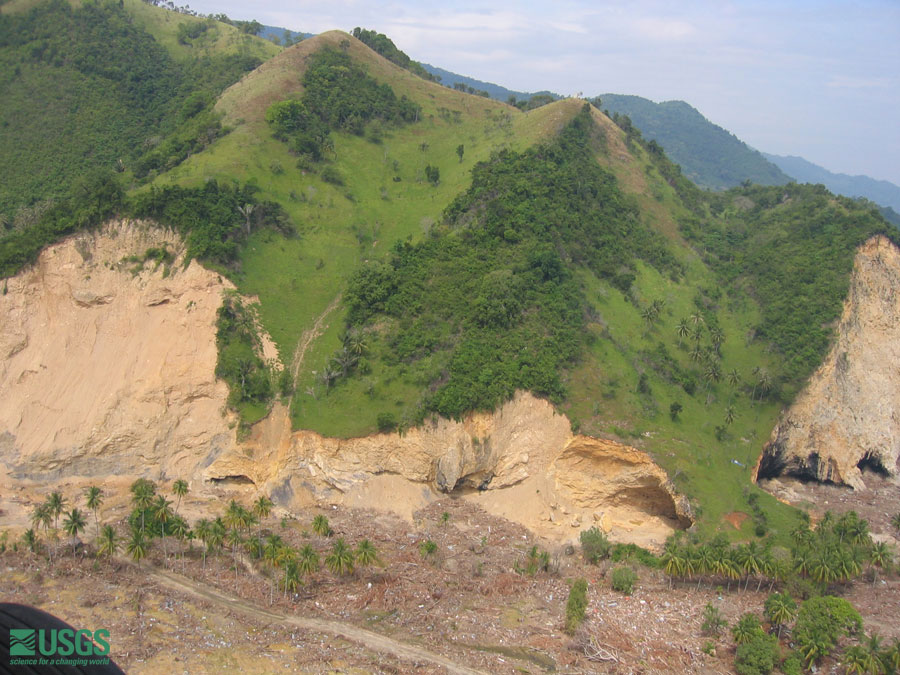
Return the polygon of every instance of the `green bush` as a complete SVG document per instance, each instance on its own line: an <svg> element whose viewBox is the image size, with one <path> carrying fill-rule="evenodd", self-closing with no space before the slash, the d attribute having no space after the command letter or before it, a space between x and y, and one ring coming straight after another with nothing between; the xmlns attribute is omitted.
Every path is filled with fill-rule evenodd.
<svg viewBox="0 0 900 675"><path fill-rule="evenodd" d="M582 531L580 535L583 556L586 561L592 564L597 564L602 560L609 557L612 546L605 534L601 530L596 527L592 527L587 530Z"/></svg>
<svg viewBox="0 0 900 675"><path fill-rule="evenodd" d="M737 647L735 658L735 668L739 675L767 675L773 671L778 661L778 643L776 637L767 635L761 629L752 633L751 637Z"/></svg>
<svg viewBox="0 0 900 675"><path fill-rule="evenodd" d="M791 636L807 666L832 653L840 637L856 635L862 630L862 620L860 615L850 603L844 599L831 596L820 596L809 599L802 604Z"/></svg>
<svg viewBox="0 0 900 675"><path fill-rule="evenodd" d="M706 635L719 635L728 624L718 607L713 606L711 603L707 603L704 609L703 616L703 622L701 628L702 632Z"/></svg>
<svg viewBox="0 0 900 675"><path fill-rule="evenodd" d="M635 583L638 578L636 573L629 567L625 566L615 568L612 572L611 583L613 590L620 592L626 595L632 595Z"/></svg>
<svg viewBox="0 0 900 675"><path fill-rule="evenodd" d="M583 578L576 579L571 587L566 607L565 631L571 635L575 633L584 620L587 606L587 581Z"/></svg>
<svg viewBox="0 0 900 675"><path fill-rule="evenodd" d="M377 415L376 422L379 432L384 433L392 432L397 426L397 420L393 413L387 412L382 412Z"/></svg>

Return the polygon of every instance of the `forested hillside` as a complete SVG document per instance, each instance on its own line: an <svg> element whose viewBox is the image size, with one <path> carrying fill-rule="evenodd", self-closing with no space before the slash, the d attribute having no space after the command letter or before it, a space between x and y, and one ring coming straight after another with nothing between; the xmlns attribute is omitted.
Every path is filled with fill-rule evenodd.
<svg viewBox="0 0 900 675"><path fill-rule="evenodd" d="M249 44L241 48L201 49L202 45L215 43L214 35L238 30L228 25L148 7L140 8L142 12L152 11L174 19L170 25L157 21L157 33L172 33L175 56L146 29L153 23L118 3L87 3L76 7L63 0L50 0L19 10L16 3L5 3L0 19L0 173L0 216L7 229L22 229L39 221L42 213L69 190L79 178L97 171L112 171L139 176L174 166L190 153L199 151L225 131L210 109L219 93L271 54L266 48ZM180 55L179 50L195 47L196 54Z"/></svg>
<svg viewBox="0 0 900 675"><path fill-rule="evenodd" d="M603 94L599 97L601 107L612 115L627 115L648 140L656 140L673 160L681 166L686 176L701 187L718 190L736 186L745 181L766 185L785 184L791 179L761 154L724 129L710 122L695 109L683 101L670 101L658 103L637 96Z"/></svg>

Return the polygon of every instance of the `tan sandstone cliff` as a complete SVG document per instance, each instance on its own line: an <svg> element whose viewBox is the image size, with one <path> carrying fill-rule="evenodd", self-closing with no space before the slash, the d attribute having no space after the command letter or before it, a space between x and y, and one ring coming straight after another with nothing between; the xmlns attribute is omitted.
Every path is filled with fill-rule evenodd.
<svg viewBox="0 0 900 675"><path fill-rule="evenodd" d="M856 254L850 287L838 328L836 341L825 360L793 404L782 416L762 454L756 473L759 478L789 474L863 488L859 464L866 463L896 475L900 446L900 250L885 237L877 236L865 243Z"/></svg>
<svg viewBox="0 0 900 675"><path fill-rule="evenodd" d="M0 303L0 462L13 478L45 481L66 476L145 475L156 478L190 474L235 442L223 413L228 387L215 379L215 316L228 282L194 262L183 268L183 246L176 234L134 222L110 224L101 232L80 234L45 250L35 265L7 281ZM125 261L130 256L142 257L149 248L166 247L178 256L171 268Z"/></svg>

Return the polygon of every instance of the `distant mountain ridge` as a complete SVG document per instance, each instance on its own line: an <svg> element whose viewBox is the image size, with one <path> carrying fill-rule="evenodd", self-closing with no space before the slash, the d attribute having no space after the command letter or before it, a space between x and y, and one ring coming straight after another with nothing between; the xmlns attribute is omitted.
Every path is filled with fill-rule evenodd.
<svg viewBox="0 0 900 675"><path fill-rule="evenodd" d="M451 88L456 84L463 84L477 90L486 91L491 98L505 102L513 95L517 100L526 100L536 95L548 95L558 99L559 95L545 90L538 92L525 92L512 90L502 86L455 73L426 63L421 63L425 70L434 75L440 77L440 83Z"/></svg>
<svg viewBox="0 0 900 675"><path fill-rule="evenodd" d="M783 156L761 153L770 161L799 182L821 184L825 185L830 191L850 197L863 197L882 205L887 206L896 211L900 211L900 187L888 181L875 179L864 175L851 175L832 172L798 156Z"/></svg>
<svg viewBox="0 0 900 675"><path fill-rule="evenodd" d="M647 139L657 141L665 150L668 156L681 166L686 176L699 186L716 190L733 187L747 180L762 185L778 185L790 182L790 177L763 156L731 133L706 119L699 111L683 101L670 101L659 103L637 96L613 94L600 95L600 107L612 114L627 115Z"/></svg>

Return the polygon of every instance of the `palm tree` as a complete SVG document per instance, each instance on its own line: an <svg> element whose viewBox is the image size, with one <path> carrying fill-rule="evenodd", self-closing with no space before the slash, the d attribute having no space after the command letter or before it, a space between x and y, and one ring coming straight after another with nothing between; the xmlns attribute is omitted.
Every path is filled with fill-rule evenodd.
<svg viewBox="0 0 900 675"><path fill-rule="evenodd" d="M194 528L196 535L203 543L202 558L203 562L203 566L205 569L206 558L209 548L208 541L211 529L211 522L207 519L204 518L197 521Z"/></svg>
<svg viewBox="0 0 900 675"><path fill-rule="evenodd" d="M239 567L236 550L242 546L244 539L239 529L235 527L236 528L229 528L225 536L224 541L225 544L231 547L233 563L235 570L235 585L237 585L237 581L239 574Z"/></svg>
<svg viewBox="0 0 900 675"><path fill-rule="evenodd" d="M725 421L726 425L730 425L734 422L735 418L735 407L732 403L726 408Z"/></svg>
<svg viewBox="0 0 900 675"><path fill-rule="evenodd" d="M105 525L98 536L97 547L97 553L100 557L106 555L108 564L118 547L118 543L116 533L112 525Z"/></svg>
<svg viewBox="0 0 900 675"><path fill-rule="evenodd" d="M695 326L691 333L691 337L694 342L698 345L702 339L703 333L703 329L702 325L695 325Z"/></svg>
<svg viewBox="0 0 900 675"><path fill-rule="evenodd" d="M756 634L762 630L759 619L756 615L751 612L747 612L742 615L738 621L732 628L732 634L734 639L737 644L742 644L750 641Z"/></svg>
<svg viewBox="0 0 900 675"><path fill-rule="evenodd" d="M245 219L244 229L246 237L249 237L251 233L251 216L255 209L255 205L248 203L243 206L238 206L237 209Z"/></svg>
<svg viewBox="0 0 900 675"><path fill-rule="evenodd" d="M676 333L679 339L679 346L681 346L684 338L690 334L690 330L686 319L681 319L676 328Z"/></svg>
<svg viewBox="0 0 900 675"><path fill-rule="evenodd" d="M873 585L877 582L878 574L877 570L888 568L892 563L892 554L886 543L882 542L878 542L872 546L869 555L870 562L873 567L874 572Z"/></svg>
<svg viewBox="0 0 900 675"><path fill-rule="evenodd" d="M695 362L699 362L703 360L704 355L704 351L698 341L694 346L689 353L689 359Z"/></svg>
<svg viewBox="0 0 900 675"><path fill-rule="evenodd" d="M319 568L319 558L317 553L310 544L306 544L298 551L298 571L304 576L308 576L317 572Z"/></svg>
<svg viewBox="0 0 900 675"><path fill-rule="evenodd" d="M52 515L54 519L54 529L58 529L58 520L64 509L67 501L59 492L52 492L47 498L46 502L48 510Z"/></svg>
<svg viewBox="0 0 900 675"><path fill-rule="evenodd" d="M126 547L127 552L138 565L140 568L140 561L147 556L149 549L149 544L145 538L143 529L132 528L131 537Z"/></svg>
<svg viewBox="0 0 900 675"><path fill-rule="evenodd" d="M42 504L34 508L31 515L31 521L33 526L33 530L42 525L49 536L50 525L52 524L53 516L48 499ZM52 548L48 541L48 551L49 561L52 567Z"/></svg>
<svg viewBox="0 0 900 675"><path fill-rule="evenodd" d="M166 534L167 526L173 515L171 508L171 502L164 497L161 493L152 503L152 512L155 519L159 522L164 551L164 562L167 568L167 561Z"/></svg>
<svg viewBox="0 0 900 675"><path fill-rule="evenodd" d="M716 353L716 354L720 354L720 350L721 346L725 339L725 335L721 328L715 325L710 331L710 338Z"/></svg>
<svg viewBox="0 0 900 675"><path fill-rule="evenodd" d="M866 651L861 645L854 645L848 648L844 653L842 661L845 668L845 672L849 674L865 675L869 673L869 659ZM874 672L882 672L880 671L871 671Z"/></svg>
<svg viewBox="0 0 900 675"><path fill-rule="evenodd" d="M774 593L767 598L764 605L765 616L773 625L777 626L779 640L783 626L791 622L796 618L798 609L796 603L789 595L780 593Z"/></svg>
<svg viewBox="0 0 900 675"><path fill-rule="evenodd" d="M357 546L355 557L357 563L363 568L378 564L380 562L376 547L367 539L363 539Z"/></svg>
<svg viewBox="0 0 900 675"><path fill-rule="evenodd" d="M174 517L171 529L173 534L179 542L181 546L182 569L184 572L185 558L185 553L183 546L184 542L188 537L190 530L185 519L180 517ZM177 553L176 555L176 563L177 561Z"/></svg>
<svg viewBox="0 0 900 675"><path fill-rule="evenodd" d="M270 534L266 539L263 551L263 558L266 563L272 570L271 576L269 605L273 603L274 586L274 578L275 580L274 570L278 567L280 558L279 559L280 550L284 545L280 536L276 534Z"/></svg>
<svg viewBox="0 0 900 675"><path fill-rule="evenodd" d="M175 510L176 515L177 515L181 500L186 496L189 490L188 483L182 479L178 479L174 481L172 488L173 493L177 498Z"/></svg>
<svg viewBox="0 0 900 675"><path fill-rule="evenodd" d="M691 323L696 327L699 327L706 322L703 317L699 312L694 312L696 313L691 314L690 319Z"/></svg>
<svg viewBox="0 0 900 675"><path fill-rule="evenodd" d="M355 327L346 333L344 343L349 351L356 356L359 357L363 356L368 349L368 347L365 341L365 335L362 329Z"/></svg>
<svg viewBox="0 0 900 675"><path fill-rule="evenodd" d="M252 509L253 513L259 520L258 536L261 542L261 535L262 521L271 514L274 504L267 496L261 495L253 504Z"/></svg>
<svg viewBox="0 0 900 675"><path fill-rule="evenodd" d="M900 534L900 513L896 513L891 519L891 524Z"/></svg>
<svg viewBox="0 0 900 675"><path fill-rule="evenodd" d="M73 549L73 557L76 552L77 538L79 533L85 529L86 523L84 516L77 508L73 508L69 513L64 521L64 529L71 538Z"/></svg>
<svg viewBox="0 0 900 675"><path fill-rule="evenodd" d="M38 539L33 528L32 528L25 531L22 536L22 541L25 546L27 546L32 553L36 553L38 545Z"/></svg>
<svg viewBox="0 0 900 675"><path fill-rule="evenodd" d="M726 374L726 380L733 389L737 388L741 381L741 379L737 369L733 368Z"/></svg>
<svg viewBox="0 0 900 675"><path fill-rule="evenodd" d="M670 585L670 590L672 587L672 582L675 576L680 577L683 573L685 561L682 550L675 542L668 541L665 546L661 558L664 573L669 577Z"/></svg>
<svg viewBox="0 0 900 675"><path fill-rule="evenodd" d="M90 486L85 490L86 506L94 513L95 521L95 526L99 536L99 524L98 513L104 498L102 490L96 486Z"/></svg>
<svg viewBox="0 0 900 675"><path fill-rule="evenodd" d="M141 532L145 532L145 512L150 507L157 488L153 482L143 478L140 478L133 482L130 488L133 504L141 513Z"/></svg>
<svg viewBox="0 0 900 675"><path fill-rule="evenodd" d="M312 522L313 531L321 537L330 537L333 533L326 516L320 514L315 516Z"/></svg>
<svg viewBox="0 0 900 675"><path fill-rule="evenodd" d="M325 564L334 575L341 576L351 574L354 569L354 557L353 553L342 537L336 540L332 546L332 551L325 557Z"/></svg>
<svg viewBox="0 0 900 675"><path fill-rule="evenodd" d="M294 559L290 559L285 563L284 570L284 577L283 581L285 596L286 596L288 592L295 593L299 590L301 583L299 567L298 561Z"/></svg>

